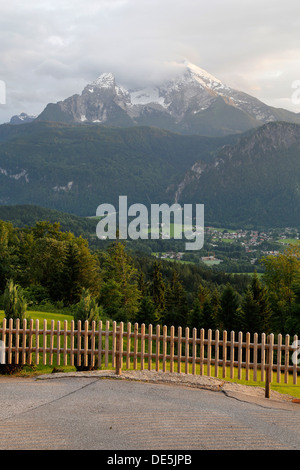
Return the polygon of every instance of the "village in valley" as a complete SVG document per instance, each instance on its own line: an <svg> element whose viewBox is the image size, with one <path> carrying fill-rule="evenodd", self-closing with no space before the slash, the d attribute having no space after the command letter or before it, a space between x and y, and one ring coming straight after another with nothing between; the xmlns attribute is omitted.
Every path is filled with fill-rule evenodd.
<svg viewBox="0 0 300 470"><path fill-rule="evenodd" d="M185 251L167 251L154 254L161 259L183 262L190 262L203 263L207 266L210 266L222 271L235 273L256 272L263 272L263 268L260 262L262 257L271 255L275 256L284 250L287 245L299 242L299 238L300 234L297 228L290 227L258 230L250 229L231 229L208 226L204 228L204 247L197 253L189 253Z"/></svg>

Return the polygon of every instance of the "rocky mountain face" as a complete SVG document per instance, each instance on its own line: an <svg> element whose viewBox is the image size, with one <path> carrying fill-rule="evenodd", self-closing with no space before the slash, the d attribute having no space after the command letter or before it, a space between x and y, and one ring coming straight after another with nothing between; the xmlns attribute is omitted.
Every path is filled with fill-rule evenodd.
<svg viewBox="0 0 300 470"><path fill-rule="evenodd" d="M248 94L232 89L204 70L190 63L186 63L181 73L158 85L146 88L129 90L117 84L115 77L110 73L105 73L92 83L87 85L81 94L77 94L55 104L50 103L38 117L37 120L76 123L91 123L127 127L139 125L153 126L185 134L197 134L209 136L220 136L239 133L259 126L265 123L279 120L289 122L300 123L300 116L291 112L270 107Z"/></svg>
<svg viewBox="0 0 300 470"><path fill-rule="evenodd" d="M242 225L249 224L265 226L300 226L300 125L279 122L273 122L264 125L242 137L236 144L224 146L218 150L212 162L198 160L193 164L177 187L174 196L175 200L180 203L205 203L206 221L230 222Z"/></svg>

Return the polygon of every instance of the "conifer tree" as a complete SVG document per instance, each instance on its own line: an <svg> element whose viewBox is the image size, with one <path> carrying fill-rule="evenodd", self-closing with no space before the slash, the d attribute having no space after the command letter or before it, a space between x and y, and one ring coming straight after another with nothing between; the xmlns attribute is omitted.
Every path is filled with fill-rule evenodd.
<svg viewBox="0 0 300 470"><path fill-rule="evenodd" d="M153 268L150 282L149 293L158 311L161 312L165 309L165 294L166 288L161 271L161 264L156 260L153 264Z"/></svg>
<svg viewBox="0 0 300 470"><path fill-rule="evenodd" d="M251 283L246 292L242 303L242 307L244 314L244 323L245 321L244 329L252 333L264 333L268 334L270 332L271 314L272 313L269 301L268 292L266 288L261 283L256 273L255 273L251 282Z"/></svg>
<svg viewBox="0 0 300 470"><path fill-rule="evenodd" d="M237 293L229 283L227 283L222 293L221 298L220 321L220 325L222 329L227 331L236 330L237 326L236 320L238 315L239 302Z"/></svg>

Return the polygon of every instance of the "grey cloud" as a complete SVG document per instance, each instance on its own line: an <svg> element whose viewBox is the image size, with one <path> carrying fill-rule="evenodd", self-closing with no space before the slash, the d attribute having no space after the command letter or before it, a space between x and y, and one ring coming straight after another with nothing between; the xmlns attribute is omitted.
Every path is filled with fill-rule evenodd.
<svg viewBox="0 0 300 470"><path fill-rule="evenodd" d="M229 85L243 90L274 106L284 105L289 109L300 112L300 108L292 104L289 95L292 81L300 78L300 65L297 59L300 55L300 3L296 0L267 0L262 1L236 0L88 0L31 0L6 2L2 0L0 24L0 77L7 85L7 105L0 105L0 122L8 120L11 115L22 111L39 113L49 101L57 101L75 93L80 93L85 84L92 81L104 71L112 71L120 83L130 86L152 82L162 79L176 69L175 62L186 58L223 80Z"/></svg>

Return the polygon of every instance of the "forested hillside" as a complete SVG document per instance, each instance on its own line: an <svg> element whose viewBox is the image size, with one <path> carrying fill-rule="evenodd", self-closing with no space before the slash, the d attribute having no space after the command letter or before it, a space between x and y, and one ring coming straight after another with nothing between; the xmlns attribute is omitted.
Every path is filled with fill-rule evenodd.
<svg viewBox="0 0 300 470"><path fill-rule="evenodd" d="M227 142L232 142L232 138L217 139L195 136L184 136L153 128L137 127L128 129L110 128L93 125L73 125L34 122L20 126L0 126L0 205L32 204L84 216L95 215L98 204L109 203L117 206L119 195L128 195L128 203L141 203L145 204L169 202L173 202L177 185L188 168L200 159L207 160L212 158L211 154L220 146Z"/></svg>
<svg viewBox="0 0 300 470"><path fill-rule="evenodd" d="M23 297L29 308L46 305L61 309L74 309L82 300L82 296L88 293L102 316L118 321L173 325L175 326L263 332L299 333L300 295L300 249L298 245L288 248L286 252L275 257L270 255L262 261L266 269L262 279L246 275L230 275L194 264L171 263L143 255L138 256L130 252L124 244L117 241L105 247L92 250L85 239L61 230L58 223L40 222L29 228L18 228L9 223L0 221L0 293L4 293L9 280L20 286Z"/></svg>

